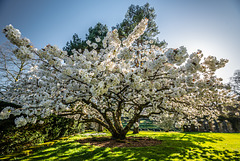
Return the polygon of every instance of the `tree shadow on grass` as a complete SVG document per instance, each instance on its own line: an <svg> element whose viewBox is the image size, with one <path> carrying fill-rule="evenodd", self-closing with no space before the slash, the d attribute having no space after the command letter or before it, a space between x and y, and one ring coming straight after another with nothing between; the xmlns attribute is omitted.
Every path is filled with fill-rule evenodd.
<svg viewBox="0 0 240 161"><path fill-rule="evenodd" d="M149 147L117 148L102 148L95 146L79 144L77 141L61 142L56 143L51 146L38 148L34 153L29 155L30 156L17 157L13 160L25 160L23 159L32 160L70 160L74 161L87 160L118 160L122 161L129 160L199 160L240 160L240 152L236 151L232 151L226 150L223 151L214 149L213 147L205 147L200 145L206 142L210 142L215 143L224 139L220 137L218 138L209 136L199 135L190 134L186 133L179 135L179 133L173 133L171 134L151 135L151 137L163 140L161 145L153 146Z"/></svg>

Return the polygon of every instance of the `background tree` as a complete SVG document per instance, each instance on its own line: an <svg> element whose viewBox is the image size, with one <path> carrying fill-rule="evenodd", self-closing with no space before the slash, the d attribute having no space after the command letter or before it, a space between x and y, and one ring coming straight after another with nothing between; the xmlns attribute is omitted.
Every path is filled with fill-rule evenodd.
<svg viewBox="0 0 240 161"><path fill-rule="evenodd" d="M86 36L85 40L81 40L77 34L75 33L70 41L66 43L66 45L63 49L63 50L68 52L69 56L70 55L74 54L72 52L73 49L78 50L80 50L79 49L83 51L86 49L90 50L95 49L98 51L103 47L102 41L103 39L106 35L108 31L108 30L107 26L102 24L99 21L94 27L90 27L88 30L88 34L86 34Z"/></svg>
<svg viewBox="0 0 240 161"><path fill-rule="evenodd" d="M138 46L144 42L142 41L152 40L154 41L150 44L158 45L160 48L162 45L166 45L164 41L160 42L156 36L160 33L158 29L158 27L155 21L156 17L157 16L153 7L150 7L149 3L146 3L146 4L142 6L136 5L131 5L128 9L124 19L121 23L116 25L116 27L112 27L113 29L117 29L118 31L120 40L123 40L127 38L127 37L140 22L142 19L147 18L148 20L148 25L145 32L140 38L136 40L135 45L139 45Z"/></svg>
<svg viewBox="0 0 240 161"><path fill-rule="evenodd" d="M72 40L71 40L67 42L65 47L63 47L63 50L68 52L68 55L73 55L72 50L74 49L79 50L79 49L83 50L87 47L87 43L86 45L85 41L81 40L81 38L79 38L79 37L76 33L72 36Z"/></svg>
<svg viewBox="0 0 240 161"><path fill-rule="evenodd" d="M90 48L90 50L94 48L94 47L93 43L96 43L97 44L97 48L95 48L98 51L103 48L102 40L104 39L108 32L108 28L107 26L102 24L99 21L94 27L90 27L88 30L88 34L86 34L86 43L89 40L92 44L92 48Z"/></svg>
<svg viewBox="0 0 240 161"><path fill-rule="evenodd" d="M231 107L227 107L229 108L229 112L228 114L221 117L222 118L228 120L230 122L231 122L234 132L239 132L240 130L240 111L239 107L238 109ZM230 81L228 85L231 87L232 94L236 95L236 97L238 100L239 102L240 98L240 70L235 70L235 72L234 72L232 77L230 77ZM238 102L237 106L240 107L240 105Z"/></svg>
<svg viewBox="0 0 240 161"><path fill-rule="evenodd" d="M238 95L239 98L240 96L240 70L236 70L233 75L230 79L230 83L229 83L232 89L233 93Z"/></svg>

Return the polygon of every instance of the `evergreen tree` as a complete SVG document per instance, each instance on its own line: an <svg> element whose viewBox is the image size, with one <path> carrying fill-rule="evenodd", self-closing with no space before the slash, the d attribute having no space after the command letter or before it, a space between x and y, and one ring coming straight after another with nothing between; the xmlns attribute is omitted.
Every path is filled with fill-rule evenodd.
<svg viewBox="0 0 240 161"><path fill-rule="evenodd" d="M97 42L95 38L100 38L102 40L106 35L108 31L108 30L107 26L100 23L97 23L94 27L90 27L88 30L88 34L86 34L86 36L85 40L81 40L77 34L75 33L70 41L66 43L66 45L63 49L63 50L68 52L68 55L72 55L73 54L71 50L75 49L77 50L82 49L80 50L84 50L86 49L91 50L96 47L96 50L99 50L103 46L101 41ZM87 45L88 39L91 42L92 46ZM94 46L94 42L96 44L97 46Z"/></svg>
<svg viewBox="0 0 240 161"><path fill-rule="evenodd" d="M86 34L86 39L85 43L88 39L91 43L96 43L98 45L97 50L101 50L99 49L103 48L103 45L101 41L97 42L99 41L96 41L96 39L97 37L101 39L102 40L103 40L105 36L106 36L108 31L108 27L107 26L100 23L97 23L94 27L90 27L88 30L88 32L90 33Z"/></svg>
<svg viewBox="0 0 240 161"><path fill-rule="evenodd" d="M160 47L166 44L165 41L160 42L156 36L160 33L158 29L158 27L155 21L156 17L157 16L153 7L150 7L149 3L147 3L143 6L136 5L132 5L129 7L124 19L121 23L116 25L116 27L112 27L113 29L117 29L119 34L119 37L121 40L126 39L127 35L129 35L137 25L142 19L147 18L148 20L148 24L147 28L145 32L140 38L135 41L136 45L140 45L143 41L149 40L153 40L153 43L151 43Z"/></svg>
<svg viewBox="0 0 240 161"><path fill-rule="evenodd" d="M63 50L68 52L68 55L72 55L73 54L71 50L76 49L76 50L81 49L81 50L86 48L87 46L86 42L82 40L80 39L82 38L79 38L78 34L75 33L72 37L72 40L71 40L67 42L65 47L63 47Z"/></svg>

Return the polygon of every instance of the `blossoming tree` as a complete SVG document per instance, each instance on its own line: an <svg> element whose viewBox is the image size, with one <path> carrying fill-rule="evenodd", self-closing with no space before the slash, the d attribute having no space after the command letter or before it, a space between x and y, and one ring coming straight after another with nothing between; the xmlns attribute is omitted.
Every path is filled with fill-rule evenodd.
<svg viewBox="0 0 240 161"><path fill-rule="evenodd" d="M240 70L236 70L233 75L230 79L229 85L231 86L232 90L232 92L236 94L236 96L237 94L239 98L240 94Z"/></svg>
<svg viewBox="0 0 240 161"><path fill-rule="evenodd" d="M224 105L230 104L234 99L227 95L228 91L221 82L221 79L216 77L214 73L218 69L224 67L227 62L225 59L218 60L214 57L210 56L204 59L201 50L188 55L186 48L182 46L176 49L168 48L159 48L146 41L140 46L132 46L132 43L142 35L147 25L147 19L143 19L128 37L122 41L119 40L117 30L110 31L103 40L103 47L100 51L92 50L79 51L73 50L73 55L68 57L67 53L54 46L48 45L42 49L37 49L32 46L30 40L21 37L21 33L9 24L3 31L8 39L19 48L14 52L19 59L35 60L37 62L26 75L20 78L18 82L10 85L3 98L23 106L19 109L15 109L11 107L6 107L0 114L0 119L7 119L11 114L18 116L15 121L17 127L23 126L29 123L34 123L41 122L41 118L46 117L54 113L61 115L79 115L81 122L95 122L103 126L111 132L113 138L125 139L127 133L139 118L153 117L175 114L180 118L178 125L189 123L196 123L196 117L207 115L210 118L215 118L220 112L226 112ZM121 120L121 116L128 116L128 121L127 125L123 127ZM96 48L96 44L87 43L94 48ZM135 59L138 59L139 65L135 65ZM95 41L101 41L97 37ZM137 52L142 54L138 56Z"/></svg>

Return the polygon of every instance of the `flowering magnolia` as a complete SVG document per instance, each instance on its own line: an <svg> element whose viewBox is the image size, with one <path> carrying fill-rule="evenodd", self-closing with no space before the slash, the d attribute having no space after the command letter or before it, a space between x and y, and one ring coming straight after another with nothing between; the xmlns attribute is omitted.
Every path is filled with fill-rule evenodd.
<svg viewBox="0 0 240 161"><path fill-rule="evenodd" d="M225 89L220 79L214 75L215 71L220 68L225 66L228 60L222 59L219 61L214 57L208 57L203 60L203 55L200 50L190 55L189 56L185 47L175 49L162 47L162 48L152 45L148 41L139 46L132 45L134 41L142 35L147 25L147 19L143 19L130 35L122 42L118 39L118 31L114 30L108 33L106 37L102 40L103 47L100 51L92 50L79 51L73 50L73 56L68 56L67 53L54 46L48 45L41 49L34 49L27 38L21 38L21 33L10 25L6 27L3 31L8 39L19 48L17 55L20 59L33 59L37 61L27 74L26 74L17 82L9 86L8 90L4 92L4 98L16 103L22 105L22 109L15 109L8 107L1 112L0 119L6 119L10 114L19 115L15 122L17 127L24 126L27 122L36 123L41 123L41 119L54 113L61 115L80 115L81 122L96 122L103 126L111 132L113 138L125 138L126 134L134 124L136 127L138 118L144 118L152 116L156 117L162 114L177 115L183 124L196 122L196 117L207 116L213 118L226 111L224 106L232 103L233 99L227 95L229 91ZM122 126L121 119L123 116L129 119L125 127ZM95 48L97 44L92 44L90 41L86 43ZM101 41L98 37L96 41Z"/></svg>

